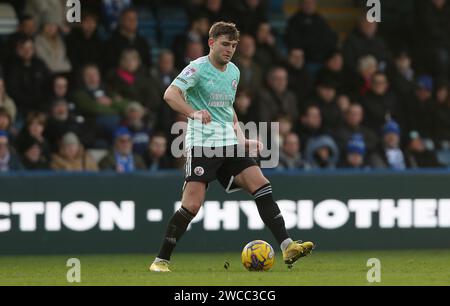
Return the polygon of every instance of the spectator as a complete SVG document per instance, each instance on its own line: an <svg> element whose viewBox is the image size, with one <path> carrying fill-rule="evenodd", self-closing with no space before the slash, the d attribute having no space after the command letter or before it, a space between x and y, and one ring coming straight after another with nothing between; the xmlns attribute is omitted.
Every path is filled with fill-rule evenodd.
<svg viewBox="0 0 450 306"><path fill-rule="evenodd" d="M143 170L147 168L142 158L138 155L133 154L132 133L126 128L120 128L115 132L114 139L114 147L112 151L100 162L100 168L103 170L109 170L114 171L118 173L128 173L132 172L136 170Z"/></svg>
<svg viewBox="0 0 450 306"><path fill-rule="evenodd" d="M336 84L332 80L322 79L317 83L316 90L316 95L313 100L321 109L322 116L325 129L334 130L342 123L342 114L340 109L337 103L337 93Z"/></svg>
<svg viewBox="0 0 450 306"><path fill-rule="evenodd" d="M165 91L170 85L174 79L178 76L179 72L175 67L175 60L173 52L169 50L165 49L160 52L158 61L158 65L152 69L151 74L152 78L157 81L160 89L160 96L162 96Z"/></svg>
<svg viewBox="0 0 450 306"><path fill-rule="evenodd" d="M150 142L148 146L148 150L144 157L145 162L148 170L152 173L153 172L157 172L163 170L172 169L173 165L170 159L168 158L167 153L168 142L166 136L162 133L155 133L152 137Z"/></svg>
<svg viewBox="0 0 450 306"><path fill-rule="evenodd" d="M282 150L280 153L280 161L278 169L283 170L290 170L301 169L305 167L304 161L303 161L300 149L300 141L298 135L294 133L289 133L286 137L284 141L282 146Z"/></svg>
<svg viewBox="0 0 450 306"><path fill-rule="evenodd" d="M48 109L47 105L50 80L50 74L46 65L39 59L35 55L35 47L32 38L24 38L19 41L17 47L17 56L7 65L6 69L5 78L7 90L15 102L18 109L18 114L23 118L29 111L44 111Z"/></svg>
<svg viewBox="0 0 450 306"><path fill-rule="evenodd" d="M103 57L103 44L99 36L97 28L98 26L97 16L91 13L87 12L82 15L81 23L79 27L75 27L67 37L66 42L69 59L75 71L88 64L93 64L100 65Z"/></svg>
<svg viewBox="0 0 450 306"><path fill-rule="evenodd" d="M313 169L336 169L339 159L339 150L333 139L328 136L324 135L316 138L311 138L308 142L306 148L306 164Z"/></svg>
<svg viewBox="0 0 450 306"><path fill-rule="evenodd" d="M370 55L374 56L377 60L379 65L377 70L384 71L387 69L390 59L390 53L387 46L382 38L378 36L378 24L375 22L369 22L365 16L360 18L358 26L349 36L343 46L343 51L345 64L348 70L352 72L357 72L358 59L365 56Z"/></svg>
<svg viewBox="0 0 450 306"><path fill-rule="evenodd" d="M90 154L85 151L78 138L75 133L70 133L65 134L60 144L59 154L54 154L52 159L51 166L52 169L57 171L78 172L98 172L98 165Z"/></svg>
<svg viewBox="0 0 450 306"><path fill-rule="evenodd" d="M67 51L64 40L62 38L59 32L57 20L46 17L42 21L42 29L36 38L36 53L39 58L44 61L51 72L55 74L60 73L68 73L73 69L67 55Z"/></svg>
<svg viewBox="0 0 450 306"><path fill-rule="evenodd" d="M370 55L362 57L358 61L358 73L352 77L351 76L352 74L350 72L349 83L349 89L355 97L359 97L359 96L363 97L367 95L367 93L371 90L373 78L376 73L377 73L377 69L378 63L375 57Z"/></svg>
<svg viewBox="0 0 450 306"><path fill-rule="evenodd" d="M30 15L25 15L19 18L19 23L17 31L9 36L8 37L6 43L4 47L4 60L6 63L10 60L14 58L16 47L17 49L17 44L23 37L32 38L35 36L37 29L36 23L34 17Z"/></svg>
<svg viewBox="0 0 450 306"><path fill-rule="evenodd" d="M306 148L306 143L309 139L317 137L323 134L322 121L322 116L321 111L319 107L315 105L308 105L304 110L301 116L299 124L296 128L296 133L300 136L301 144L301 148Z"/></svg>
<svg viewBox="0 0 450 306"><path fill-rule="evenodd" d="M187 42L185 51L184 56L177 61L177 69L181 71L193 61L205 55L205 50L203 44L199 41L193 40L191 40Z"/></svg>
<svg viewBox="0 0 450 306"><path fill-rule="evenodd" d="M67 99L69 95L69 82L68 78L62 75L57 75L53 78L52 85L52 95L51 100L62 99Z"/></svg>
<svg viewBox="0 0 450 306"><path fill-rule="evenodd" d="M336 85L336 89L339 93L347 89L346 81L347 77L344 72L344 61L342 52L338 50L334 51L327 56L324 67L320 70L318 74L317 79L321 80L326 79L330 80Z"/></svg>
<svg viewBox="0 0 450 306"><path fill-rule="evenodd" d="M143 65L146 70L148 70L152 64L150 45L148 43L146 39L138 34L138 14L136 10L132 9L126 9L121 14L119 28L115 31L110 39L107 43L106 48L108 51L105 57L106 61L106 69L115 68L124 50L130 49L134 49L138 51Z"/></svg>
<svg viewBox="0 0 450 306"><path fill-rule="evenodd" d="M331 28L326 21L317 11L317 5L316 0L302 0L300 3L300 8L299 12L289 19L286 32L286 40L288 49L299 48L304 50L308 69L314 76L327 56L327 55L335 49L337 44L338 38L336 33Z"/></svg>
<svg viewBox="0 0 450 306"><path fill-rule="evenodd" d="M263 122L272 122L279 114L291 116L292 119L298 118L298 109L296 95L288 89L288 74L285 68L279 67L275 67L269 72L267 80L268 87L261 91L258 101L259 101L258 108L259 120Z"/></svg>
<svg viewBox="0 0 450 306"><path fill-rule="evenodd" d="M395 121L388 121L383 128L383 141L381 150L379 152L372 155L370 163L373 168L382 169L404 170L409 168L408 160L400 147L400 136L401 132L400 127Z"/></svg>
<svg viewBox="0 0 450 306"><path fill-rule="evenodd" d="M158 66L152 70L151 76L159 85L160 92L158 97L163 97L165 91L175 78L179 75L179 71L175 67L175 63L174 54L169 50L162 50L159 57ZM160 109L157 115L158 120L157 120L155 128L162 131L170 131L172 125L175 121L177 113L173 111L167 103L161 103Z"/></svg>
<svg viewBox="0 0 450 306"><path fill-rule="evenodd" d="M281 115L276 118L276 122L278 122L279 126L279 135L277 141L277 143L282 144L284 144L285 139L292 133L295 133L293 132L294 122L289 116Z"/></svg>
<svg viewBox="0 0 450 306"><path fill-rule="evenodd" d="M289 85L288 86L291 91L295 93L298 99L299 105L303 105L306 103L306 99L310 94L313 88L313 82L311 77L305 68L304 50L300 49L292 49L289 51L286 68L288 72Z"/></svg>
<svg viewBox="0 0 450 306"><path fill-rule="evenodd" d="M223 21L228 22L232 21L230 14L225 8L222 0L205 0L205 6L204 10L206 14L209 18L210 24L212 25L217 22Z"/></svg>
<svg viewBox="0 0 450 306"><path fill-rule="evenodd" d="M138 52L133 49L128 49L123 51L120 59L119 66L117 69L110 71L107 77L107 82L109 90L115 92L122 97L128 100L136 101L143 105L147 108L154 112L158 111L162 103L162 99L160 94L160 90L156 83L156 81L147 76L144 69L141 64L141 59Z"/></svg>
<svg viewBox="0 0 450 306"><path fill-rule="evenodd" d="M45 137L49 142L52 152L58 151L59 144L63 136L70 132L75 133L81 140L84 145L94 146L94 136L92 131L87 130L84 126L84 118L76 116L70 113L70 107L66 100L62 99L58 99L53 102L50 112L49 118L47 122L47 127L45 133Z"/></svg>
<svg viewBox="0 0 450 306"><path fill-rule="evenodd" d="M124 10L128 9L133 5L132 0L102 0L102 11L104 19L105 26L108 31L113 31L117 28L120 17Z"/></svg>
<svg viewBox="0 0 450 306"><path fill-rule="evenodd" d="M10 148L9 143L8 133L3 131L0 131L0 173L2 173L14 171L23 170L23 167L18 157L14 154Z"/></svg>
<svg viewBox="0 0 450 306"><path fill-rule="evenodd" d="M176 37L173 46L174 54L176 61L178 67L184 62L184 58L186 54L186 50L188 42L193 41L201 43L203 46L203 50L209 50L208 42L209 36L209 31L211 26L209 22L208 16L204 14L199 15L194 17L189 26L186 32L181 34ZM184 70L184 67L180 68Z"/></svg>
<svg viewBox="0 0 450 306"><path fill-rule="evenodd" d="M433 75L443 77L448 77L450 70L450 6L447 0L429 0L424 2L423 8L419 11L418 21L417 24L419 24L417 41L420 41L419 50L419 58L423 58L425 63L425 69L433 73Z"/></svg>
<svg viewBox="0 0 450 306"><path fill-rule="evenodd" d="M366 127L362 125L364 118L364 112L363 107L359 104L352 104L349 108L345 114L345 119L344 124L333 133L333 135L336 140L339 147L341 151L345 151L346 147L351 140L353 135L357 134L361 135L364 142L365 150L371 153L375 152L378 146L379 141L377 135L373 131Z"/></svg>
<svg viewBox="0 0 450 306"><path fill-rule="evenodd" d="M122 126L128 128L132 135L133 147L133 152L140 155L143 155L147 149L150 140L150 136L152 133L151 125L146 122L145 117L146 113L142 105L136 102L131 102L127 107L125 113L125 119Z"/></svg>
<svg viewBox="0 0 450 306"><path fill-rule="evenodd" d="M46 158L50 159L50 146L47 140L44 135L46 129L46 125L47 119L45 114L37 112L31 112L27 118L26 125L18 136L16 146L19 152L24 152L24 146L32 140L33 140L39 143L41 148L42 153Z"/></svg>
<svg viewBox="0 0 450 306"><path fill-rule="evenodd" d="M406 152L406 156L412 168L441 168L444 166L439 163L436 153L432 150L427 150L425 144L420 135L417 131L412 131L409 136L409 140L408 145Z"/></svg>
<svg viewBox="0 0 450 306"><path fill-rule="evenodd" d="M81 88L74 93L74 100L80 111L86 118L89 122L87 123L94 126L98 133L98 137L103 140L107 139L114 129L118 124L120 120L120 116L123 112L128 104L128 102L117 96L106 91L102 83L100 72L97 66L93 65L88 65L83 68L82 72L83 84ZM99 143L99 148L105 145L104 143Z"/></svg>
<svg viewBox="0 0 450 306"><path fill-rule="evenodd" d="M254 110L253 98L251 94L248 90L243 89L238 91L234 105L234 108L238 118L240 122L246 124L250 122L257 122L256 118L257 119L253 110Z"/></svg>
<svg viewBox="0 0 450 306"><path fill-rule="evenodd" d="M275 36L272 33L272 29L270 23L264 22L259 24L257 29L256 36L256 47L255 60L263 67L264 73L267 73L270 68L275 65L279 64L280 55L277 48Z"/></svg>
<svg viewBox="0 0 450 306"><path fill-rule="evenodd" d="M25 14L29 15L34 17L36 21L36 27L39 28L44 24L44 19L47 18L54 20L58 27L66 33L70 30L67 26L65 16L66 18L66 0L44 0L46 1L38 0L27 0L25 8Z"/></svg>
<svg viewBox="0 0 450 306"><path fill-rule="evenodd" d="M447 82L443 82L437 86L436 96L437 104L435 114L433 120L435 124L434 135L435 142L439 149L446 148L450 148L450 86Z"/></svg>
<svg viewBox="0 0 450 306"><path fill-rule="evenodd" d="M169 50L162 50L159 57L158 66L153 69L151 75L158 85L160 92L158 97L163 97L165 91L170 85L175 78L179 75L179 71L175 67L174 58L174 54ZM173 111L167 103L161 103L160 109L157 115L158 120L157 121L156 129L163 131L170 131L171 127L175 120L177 113Z"/></svg>
<svg viewBox="0 0 450 306"><path fill-rule="evenodd" d="M9 113L5 108L1 107L0 108L0 132L6 132L11 140L13 140L17 135L15 129L13 129L12 125L12 121L11 117Z"/></svg>
<svg viewBox="0 0 450 306"><path fill-rule="evenodd" d="M434 85L434 81L432 77L428 75L422 75L417 80L417 87L415 96L406 107L408 122L408 130L417 130L430 147L434 146L431 139L433 134L434 120L434 116L436 104L435 100L433 99Z"/></svg>
<svg viewBox="0 0 450 306"><path fill-rule="evenodd" d="M21 155L21 158L23 166L26 170L30 170L34 171L39 170L50 170L50 163L46 156L43 154L41 146L39 142L33 139L29 139L26 143L23 144Z"/></svg>
<svg viewBox="0 0 450 306"><path fill-rule="evenodd" d="M347 112L351 105L351 100L349 96L345 94L342 94L337 97L337 104L340 110L342 115L343 115Z"/></svg>
<svg viewBox="0 0 450 306"><path fill-rule="evenodd" d="M237 7L237 13L236 13L233 21L237 24L239 29L244 33L248 33L254 36L260 24L266 22L268 19L266 7L263 0L245 0L243 1L228 1L234 3Z"/></svg>
<svg viewBox="0 0 450 306"><path fill-rule="evenodd" d="M238 46L237 54L234 60L241 73L240 85L240 89L244 88L249 90L251 94L255 94L259 93L263 83L263 76L262 69L256 61L255 58L256 47L254 37L245 34L240 37L240 43Z"/></svg>
<svg viewBox="0 0 450 306"><path fill-rule="evenodd" d="M11 122L14 122L16 118L17 113L17 109L15 104L14 102L8 95L5 88L5 84L4 80L0 75L0 108L4 108L8 113L11 119Z"/></svg>
<svg viewBox="0 0 450 306"><path fill-rule="evenodd" d="M366 147L364 141L364 137L359 134L354 134L350 139L346 147L346 152L345 159L340 166L340 168L351 169L368 169L369 167L365 160L366 154Z"/></svg>
<svg viewBox="0 0 450 306"><path fill-rule="evenodd" d="M404 51L400 51L395 57L394 62L395 66L392 78L393 80L393 86L396 92L400 93L401 95L405 95L409 94L414 91L415 87L414 81L415 79L415 72L412 66L412 61L411 57L408 52Z"/></svg>
<svg viewBox="0 0 450 306"><path fill-rule="evenodd" d="M375 74L372 81L371 90L361 101L365 111L365 125L374 131L379 131L388 120L393 119L399 119L398 104L396 97L389 89L389 82L386 75L380 72Z"/></svg>
<svg viewBox="0 0 450 306"><path fill-rule="evenodd" d="M401 102L402 107L406 107L409 102L414 98L415 84L415 72L412 67L412 60L409 54L405 51L401 51L395 56L394 63L394 68L390 75L393 91L398 95Z"/></svg>
<svg viewBox="0 0 450 306"><path fill-rule="evenodd" d="M69 81L67 77L63 75L57 75L53 78L52 87L52 95L50 98L51 104L56 101L59 100L64 100L68 103L69 111L73 114L77 114L78 110L77 111L77 107L73 101L72 103L72 98L70 93L69 92Z"/></svg>

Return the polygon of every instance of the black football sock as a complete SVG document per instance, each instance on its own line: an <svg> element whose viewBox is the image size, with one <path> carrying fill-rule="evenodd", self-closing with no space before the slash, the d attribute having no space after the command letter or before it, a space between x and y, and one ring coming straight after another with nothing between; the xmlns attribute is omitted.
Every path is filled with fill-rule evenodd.
<svg viewBox="0 0 450 306"><path fill-rule="evenodd" d="M289 237L285 226L285 222L277 203L274 201L272 193L272 188L271 184L267 184L256 191L253 195L260 215L262 219L265 224L270 230L279 244L282 245Z"/></svg>
<svg viewBox="0 0 450 306"><path fill-rule="evenodd" d="M169 223L163 243L158 257L160 259L169 261L178 241L180 240L182 236L186 231L189 225L195 216L183 207L176 212L172 218Z"/></svg>

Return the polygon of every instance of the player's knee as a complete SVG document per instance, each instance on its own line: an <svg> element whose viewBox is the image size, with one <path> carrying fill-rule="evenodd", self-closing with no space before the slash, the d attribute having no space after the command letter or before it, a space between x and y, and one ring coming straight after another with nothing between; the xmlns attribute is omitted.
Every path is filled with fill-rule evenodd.
<svg viewBox="0 0 450 306"><path fill-rule="evenodd" d="M255 181L251 188L252 192L253 193L258 190L259 190L265 186L269 185L271 184L269 180L263 176L262 177Z"/></svg>
<svg viewBox="0 0 450 306"><path fill-rule="evenodd" d="M190 200L188 201L183 201L183 207L189 211L193 216L196 216L198 213L202 205L202 202L199 202L195 200Z"/></svg>
<svg viewBox="0 0 450 306"><path fill-rule="evenodd" d="M187 188L184 193L183 198L183 206L191 212L191 214L196 215L199 211L204 201L205 196L204 194L204 190L200 188Z"/></svg>

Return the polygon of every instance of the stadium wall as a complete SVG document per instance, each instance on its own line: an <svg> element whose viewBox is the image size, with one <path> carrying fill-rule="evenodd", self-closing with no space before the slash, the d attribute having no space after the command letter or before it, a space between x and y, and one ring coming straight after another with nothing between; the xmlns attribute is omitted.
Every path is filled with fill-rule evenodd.
<svg viewBox="0 0 450 306"><path fill-rule="evenodd" d="M124 175L109 174L87 175L24 174L0 176L0 255L39 254L129 253L156 253L166 225L178 205L181 194L182 179L180 173L164 173L155 175L142 174ZM319 250L415 249L450 248L450 176L449 172L423 172L313 173L267 174L272 182L287 225L294 238L317 241ZM178 247L179 252L238 252L249 240L262 239L275 244L269 232L264 228L251 197L241 192L227 195L215 182L209 190L206 203Z"/></svg>

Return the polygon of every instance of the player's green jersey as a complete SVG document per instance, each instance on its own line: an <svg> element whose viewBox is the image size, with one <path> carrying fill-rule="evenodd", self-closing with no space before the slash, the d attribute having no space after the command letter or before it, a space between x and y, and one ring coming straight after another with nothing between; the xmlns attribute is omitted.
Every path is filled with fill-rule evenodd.
<svg viewBox="0 0 450 306"><path fill-rule="evenodd" d="M204 147L217 147L232 146L238 143L234 128L234 111L233 106L240 77L240 70L232 63L228 64L225 71L221 71L212 65L207 55L198 59L190 63L177 78L173 81L172 85L181 89L187 102L192 106L194 110L207 110L211 114L212 120L211 124L203 125L201 121L189 119L186 137L186 148L191 148L195 146Z"/></svg>

